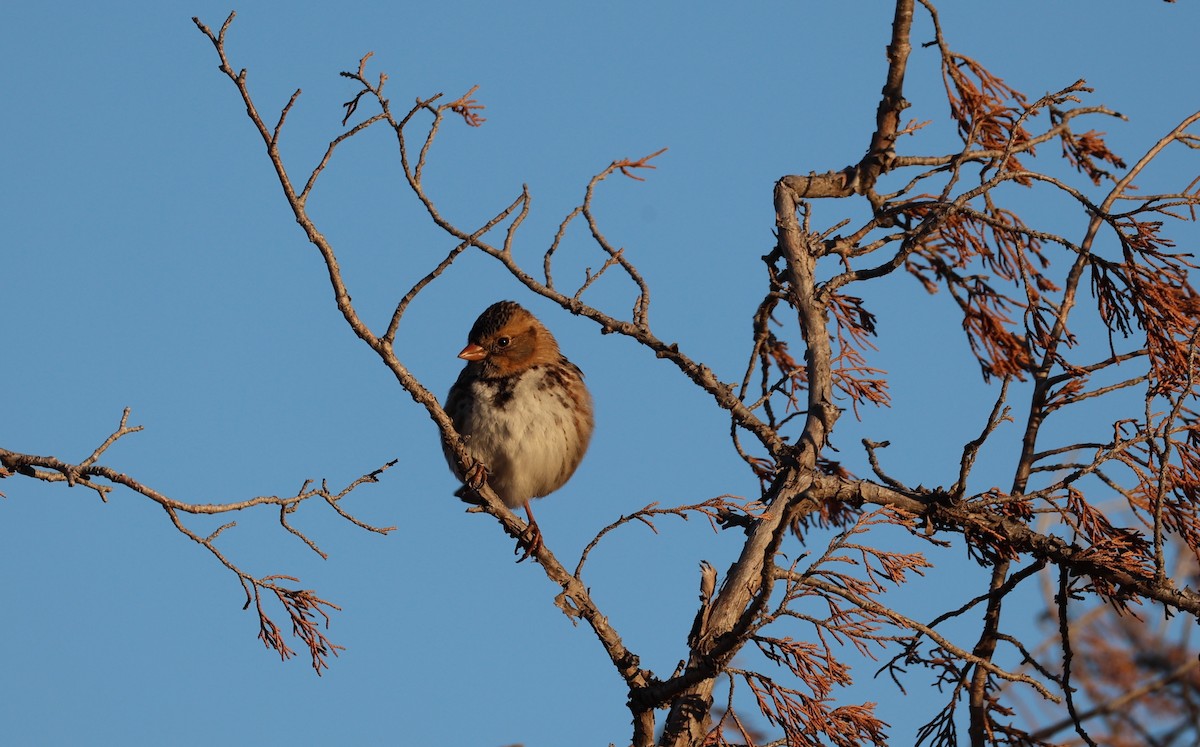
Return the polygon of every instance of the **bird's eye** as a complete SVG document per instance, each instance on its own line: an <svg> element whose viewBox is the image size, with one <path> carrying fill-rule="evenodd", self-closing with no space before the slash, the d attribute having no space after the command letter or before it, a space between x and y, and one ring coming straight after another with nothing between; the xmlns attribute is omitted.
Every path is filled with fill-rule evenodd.
<svg viewBox="0 0 1200 747"><path fill-rule="evenodd" d="M497 345L502 348L508 347L511 342L511 338L507 337L502 337L497 340Z"/></svg>

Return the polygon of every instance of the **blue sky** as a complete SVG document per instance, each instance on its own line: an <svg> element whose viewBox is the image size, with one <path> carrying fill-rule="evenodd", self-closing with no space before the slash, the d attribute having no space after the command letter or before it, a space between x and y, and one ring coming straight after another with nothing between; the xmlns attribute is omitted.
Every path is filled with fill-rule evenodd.
<svg viewBox="0 0 1200 747"><path fill-rule="evenodd" d="M622 685L594 638L551 605L556 590L533 564L513 565L510 540L487 517L463 514L433 426L339 317L318 258L289 214L259 140L192 15L217 29L231 8L210 3L8 4L0 11L3 240L0 315L6 322L0 447L80 461L114 429L125 406L146 430L119 442L102 461L180 500L205 504L294 491L309 477L340 485L395 458L399 465L346 501L364 521L400 527L388 538L362 532L312 504L294 519L331 557L322 562L266 512L239 516L220 547L254 574L289 573L340 606L329 635L347 649L322 678L263 649L235 578L146 501L119 491L104 505L92 493L10 479L0 484L0 593L5 601L0 731L11 744L388 744L503 745L622 744L630 732ZM762 3L745 10L685 3L504 4L458 0L436 3L242 3L228 39L233 65L246 68L260 111L276 113L296 87L304 90L284 132L284 155L297 177L317 162L355 88L337 75L374 50L370 70L387 72L394 105L477 86L487 122L476 130L448 120L431 156L428 188L447 216L468 225L487 219L528 185L535 199L517 254L536 266L559 221L580 200L588 178L613 160L670 148L644 183L611 178L595 203L610 240L625 249L651 283L651 324L729 381L740 377L772 229L771 185L780 175L840 168L862 156L873 125L891 14L885 3ZM528 295L487 257L467 255L414 305L399 334L401 357L431 390L444 394L460 367L455 357L478 311L502 297L523 301L555 331L565 352L586 371L598 408L598 427L590 454L570 485L537 506L547 543L568 565L603 525L652 501L689 504L722 494L753 495L757 485L728 445L728 421L670 365ZM942 20L950 43L1033 97L1084 78L1098 91L1089 97L1131 117L1095 123L1129 160L1200 105L1191 81L1200 8L1184 3L1017 3L943 3ZM898 477L927 485L952 483L962 443L977 435L995 394L982 385L945 303L902 278L863 293L881 321L877 364L893 372L893 409L844 418L835 441L851 468L865 473L859 438L894 441L885 458ZM397 298L450 247L405 191L393 142L379 129L343 147L312 198L311 214L338 250L354 300L369 323L382 326ZM592 555L588 583L628 645L663 676L683 657L701 558L723 569L737 550L737 536L714 535L703 521L661 520L659 535L625 526ZM941 701L918 675L906 698L865 664L849 701L876 700L899 745ZM944 567L898 593L895 604L927 620L959 598L943 593L978 578L957 550L930 557ZM934 51L914 49L906 91L916 119L944 117ZM1078 236L1085 219L1050 202L1026 201L1027 218ZM559 260L564 280L602 262L578 231ZM593 305L627 314L632 292L613 278L588 291ZM975 488L1011 481L1010 447L989 450ZM1182 152L1154 171L1166 189L1183 187L1197 168ZM862 205L818 204L817 225L862 215ZM906 148L953 148L941 123ZM1090 425L1086 418L1057 426L1067 433ZM221 522L192 520L205 534ZM922 15L916 40L930 37Z"/></svg>

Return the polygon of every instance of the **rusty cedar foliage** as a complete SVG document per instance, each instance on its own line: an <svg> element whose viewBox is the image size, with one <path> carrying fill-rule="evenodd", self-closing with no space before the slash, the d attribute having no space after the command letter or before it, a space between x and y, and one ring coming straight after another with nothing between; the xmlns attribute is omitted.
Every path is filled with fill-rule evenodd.
<svg viewBox="0 0 1200 747"><path fill-rule="evenodd" d="M346 77L355 88L343 126L303 185L293 181L276 145L299 90L272 124L256 109L244 71L230 64L226 40L233 14L216 33L197 19L263 142L289 205L326 264L339 312L431 418L465 466L469 457L436 399L396 356L393 339L408 305L466 250L487 253L531 291L634 341L675 367L730 414L733 446L763 485L753 501L724 496L677 508L650 505L603 528L569 572L547 548L535 558L561 592L555 602L567 616L587 623L626 684L635 745L886 744L887 729L870 704L839 703L839 689L852 682L847 657L873 658L901 690L913 669L927 669L945 699L918 734L922 745L1154 744L1196 738L1198 661L1185 631L1200 615L1195 556L1200 552L1200 425L1196 419L1198 297L1187 276L1194 265L1167 237L1167 223L1194 218L1198 181L1152 193L1132 191L1149 162L1199 147L1191 115L1129 164L1109 149L1101 132L1080 125L1120 115L1084 101L1091 92L1082 82L1032 101L981 64L949 47L932 2L897 0L880 104L866 157L834 173L782 176L774 191L778 243L765 257L765 292L752 318L748 361L739 383L725 384L710 368L655 335L648 322L649 288L631 256L608 242L591 208L594 191L611 174L643 179L655 155L615 161L593 178L546 248L540 269L521 266L513 250L531 201L527 189L482 225L461 228L442 216L424 186L423 170L448 113L475 127L484 124L475 88L448 104L435 95L394 113L383 74L367 76L368 53ZM963 337L997 396L977 438L964 444L956 480L937 490L905 484L886 474L884 443L862 441L873 474L852 476L828 447L840 412L889 404L886 373L870 363L877 322L854 286L905 272L929 293L947 294L961 313ZM453 246L401 299L382 334L366 326L352 305L335 252L305 211L309 193L341 143L375 125L392 130L408 185ZM688 656L674 673L645 670L591 597L582 575L589 552L615 528L669 516L704 515L716 529L746 533L742 555L723 575L703 564L700 606L687 638ZM288 515L314 497L368 531L340 503L356 486L378 480L386 465L337 492L307 483L293 496L266 496L228 505L187 505L97 462L115 441L134 432L126 412L117 431L81 464L0 449L1 474L83 486L104 497L118 484L161 504L177 528L236 574L259 617L261 641L286 659L294 653L263 602L275 597L319 674L339 648L324 633L334 606L285 576L254 577L224 556L216 542L231 523L202 538L184 525L183 516L274 506L283 526L319 553L317 544L288 524ZM922 552L884 550L877 539L884 528L906 532L918 547L960 546L991 574L988 586L926 620L907 616L888 604L886 593L933 568ZM956 143L926 143L919 123L900 125L913 14L918 10L931 20ZM1015 410L1025 420L1011 485L972 493L967 485L980 450ZM1040 231L1003 204L1008 185L1058 195L1076 205L1084 229L1076 236ZM603 262L581 285L564 290L553 278L553 258L578 220L583 222ZM1015 638L1003 604L1010 593L1041 583L1052 634L1040 644ZM1098 401L1113 415L1111 429L1066 442L1041 434L1046 419ZM590 307L581 297L597 281L619 282L620 272L639 294L628 317ZM873 217L861 224L814 228L817 199L868 199ZM514 535L524 525L485 488L483 509ZM952 639L946 627L983 616L969 640ZM1078 338L1098 321L1108 336L1100 348Z"/></svg>

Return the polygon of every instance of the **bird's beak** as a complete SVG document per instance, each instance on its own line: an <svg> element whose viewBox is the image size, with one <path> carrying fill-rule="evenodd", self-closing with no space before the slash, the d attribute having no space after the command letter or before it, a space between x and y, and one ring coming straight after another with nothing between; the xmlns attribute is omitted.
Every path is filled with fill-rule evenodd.
<svg viewBox="0 0 1200 747"><path fill-rule="evenodd" d="M469 361L476 361L481 360L487 357L487 351L481 346L474 344L468 344L458 355L459 358Z"/></svg>

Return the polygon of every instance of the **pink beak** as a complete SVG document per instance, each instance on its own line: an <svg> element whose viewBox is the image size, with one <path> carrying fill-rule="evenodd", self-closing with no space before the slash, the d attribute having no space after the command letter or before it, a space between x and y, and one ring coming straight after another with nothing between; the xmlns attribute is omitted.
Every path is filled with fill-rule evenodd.
<svg viewBox="0 0 1200 747"><path fill-rule="evenodd" d="M473 344L468 344L458 355L459 358L469 361L476 361L481 360L487 357L487 351L479 345Z"/></svg>

